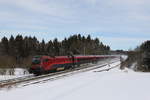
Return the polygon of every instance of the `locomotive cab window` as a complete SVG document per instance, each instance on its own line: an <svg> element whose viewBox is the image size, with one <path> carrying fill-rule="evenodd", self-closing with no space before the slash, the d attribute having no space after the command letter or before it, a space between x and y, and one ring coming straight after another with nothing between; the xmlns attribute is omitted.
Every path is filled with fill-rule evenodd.
<svg viewBox="0 0 150 100"><path fill-rule="evenodd" d="M50 60L48 59L44 59L43 62L48 62Z"/></svg>
<svg viewBox="0 0 150 100"><path fill-rule="evenodd" d="M41 62L40 58L35 57L35 58L32 59L32 63L33 65L38 64L42 63Z"/></svg>

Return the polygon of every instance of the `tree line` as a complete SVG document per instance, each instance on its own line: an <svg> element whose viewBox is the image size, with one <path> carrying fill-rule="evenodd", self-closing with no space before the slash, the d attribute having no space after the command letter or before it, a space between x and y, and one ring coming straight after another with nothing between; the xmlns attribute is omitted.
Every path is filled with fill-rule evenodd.
<svg viewBox="0 0 150 100"><path fill-rule="evenodd" d="M135 68L134 69L138 71L150 71L150 41L149 40L142 43L142 44L133 50L132 51L128 51L128 56L127 60L123 63L123 65L128 67L132 67L133 63L135 66Z"/></svg>
<svg viewBox="0 0 150 100"><path fill-rule="evenodd" d="M8 63L13 63L13 65L19 64L23 64L24 61L28 62L28 59L32 57L32 56L39 55L59 56L70 55L68 54L79 55L93 55L108 54L110 50L110 47L106 45L103 44L98 38L92 39L90 35L86 36L83 36L79 34L75 35L73 35L69 37L64 39L65 40L60 41L56 38L47 42L46 43L43 39L41 42L35 37L27 37L29 36L24 37L21 35L17 35L15 38L13 35L9 38L5 37L2 38L0 42L0 60L3 60L3 58L10 59L12 59L11 60L5 63L4 66L10 64ZM0 66L3 66L3 64L0 64Z"/></svg>

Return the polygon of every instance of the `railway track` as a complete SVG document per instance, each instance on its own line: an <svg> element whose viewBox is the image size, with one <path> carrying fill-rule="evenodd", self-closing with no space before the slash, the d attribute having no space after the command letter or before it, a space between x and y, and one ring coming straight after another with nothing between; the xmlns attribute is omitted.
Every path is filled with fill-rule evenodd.
<svg viewBox="0 0 150 100"><path fill-rule="evenodd" d="M34 84L44 82L46 81L58 79L65 76L72 75L78 73L87 71L103 67L109 64L111 64L118 61L120 59L115 59L117 60L110 60L109 63L105 61L105 63L101 62L103 64L97 65L83 66L68 70L57 72L43 75L39 76L36 76L32 75L16 78L2 81L0 81L0 89L5 88L17 87L18 85L25 86L32 84Z"/></svg>
<svg viewBox="0 0 150 100"><path fill-rule="evenodd" d="M96 69L106 66L108 64L104 64L102 65L101 65L93 67L88 67L83 69L79 69L69 72L56 75L51 77L45 78L39 81L31 82L28 83L23 85L23 86L27 86L33 84L39 83L43 83L52 80L50 81L55 80L62 78L66 76L70 76L78 73L85 72ZM93 72L99 72L108 71L119 66L121 64L118 64L112 67L100 70L96 71ZM116 62L118 61L113 61L115 62L108 63L111 64Z"/></svg>

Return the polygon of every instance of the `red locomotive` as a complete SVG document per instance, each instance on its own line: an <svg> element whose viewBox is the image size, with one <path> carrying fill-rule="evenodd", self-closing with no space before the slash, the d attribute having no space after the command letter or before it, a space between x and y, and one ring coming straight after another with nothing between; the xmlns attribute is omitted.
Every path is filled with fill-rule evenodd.
<svg viewBox="0 0 150 100"><path fill-rule="evenodd" d="M67 69L72 68L75 66L79 66L81 64L85 63L96 62L101 59L110 57L111 56L106 56L103 55L99 56L58 56L54 57L46 56L37 56L33 57L32 64L32 65L29 70L29 72L34 74L37 75L43 74L45 73L52 72L56 71L63 70Z"/></svg>

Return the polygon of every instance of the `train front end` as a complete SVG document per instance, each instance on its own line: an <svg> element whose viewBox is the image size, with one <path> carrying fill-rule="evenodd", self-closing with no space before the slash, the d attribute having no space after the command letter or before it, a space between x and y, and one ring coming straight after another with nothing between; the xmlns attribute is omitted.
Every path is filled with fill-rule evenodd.
<svg viewBox="0 0 150 100"><path fill-rule="evenodd" d="M42 58L39 56L35 56L37 57L33 57L31 67L29 69L29 73L32 73L36 75L41 75L44 71L42 63Z"/></svg>

